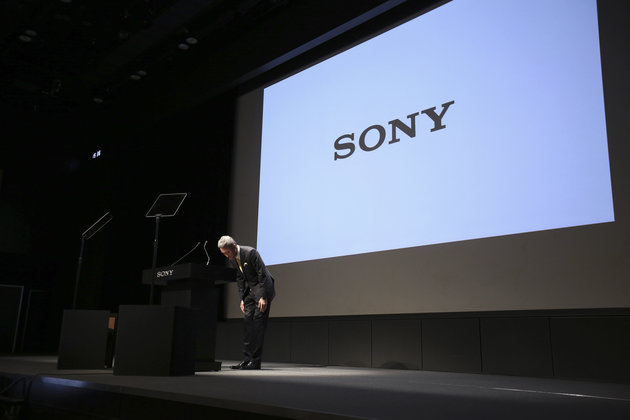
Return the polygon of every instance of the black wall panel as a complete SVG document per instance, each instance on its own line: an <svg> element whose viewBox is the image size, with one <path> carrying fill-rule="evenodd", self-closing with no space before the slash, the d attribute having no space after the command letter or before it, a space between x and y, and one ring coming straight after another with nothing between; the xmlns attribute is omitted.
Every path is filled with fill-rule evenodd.
<svg viewBox="0 0 630 420"><path fill-rule="evenodd" d="M301 363L325 365L329 364L328 354L329 342L328 337L329 333L327 321L301 321L297 320L291 323L291 362L296 363Z"/></svg>
<svg viewBox="0 0 630 420"><path fill-rule="evenodd" d="M630 316L621 316L619 317L568 317L551 319L551 336L555 373L557 377L588 379L599 379L630 382Z"/></svg>
<svg viewBox="0 0 630 420"><path fill-rule="evenodd" d="M350 320L348 321L331 321L329 325L329 361L330 365L365 367L371 367L371 322L360 320Z"/></svg>
<svg viewBox="0 0 630 420"><path fill-rule="evenodd" d="M423 368L427 370L481 373L481 362L479 328L479 322L477 318L454 318L452 319L424 319L422 323Z"/></svg>
<svg viewBox="0 0 630 420"><path fill-rule="evenodd" d="M420 320L374 320L372 323L372 367L400 369L422 369L421 346L421 324Z"/></svg>
<svg viewBox="0 0 630 420"><path fill-rule="evenodd" d="M326 317L270 319L263 362L283 362L346 366L428 370L542 377L555 377L623 382L630 382L630 309L619 308L607 310L564 310L442 314L380 315L357 317ZM226 320L218 324L217 353L219 358L234 360L242 357L242 319Z"/></svg>
<svg viewBox="0 0 630 420"><path fill-rule="evenodd" d="M482 365L484 373L544 377L553 377L553 367L550 349L549 322L547 317L532 317L530 318L481 318L481 339Z"/></svg>
<svg viewBox="0 0 630 420"><path fill-rule="evenodd" d="M217 327L216 358L226 360L241 360L243 357L243 319L237 319L222 322L218 322Z"/></svg>
<svg viewBox="0 0 630 420"><path fill-rule="evenodd" d="M268 323L267 330L265 337L265 344L263 348L263 359L265 360L277 362L291 362L291 322L284 320L276 320L270 319Z"/></svg>

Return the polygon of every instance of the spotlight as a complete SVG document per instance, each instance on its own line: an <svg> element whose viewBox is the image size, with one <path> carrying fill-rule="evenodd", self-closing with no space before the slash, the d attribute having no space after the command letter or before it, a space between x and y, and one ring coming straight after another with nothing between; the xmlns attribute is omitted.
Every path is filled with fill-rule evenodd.
<svg viewBox="0 0 630 420"><path fill-rule="evenodd" d="M143 70L139 70L135 73L138 75L144 77L147 75L147 72Z"/></svg>
<svg viewBox="0 0 630 420"><path fill-rule="evenodd" d="M140 78L142 77L137 74L132 74L131 76L130 74L130 79L134 80L135 81L142 79Z"/></svg>
<svg viewBox="0 0 630 420"><path fill-rule="evenodd" d="M30 37L34 37L37 36L37 32L33 30L29 29L24 31L25 34Z"/></svg>
<svg viewBox="0 0 630 420"><path fill-rule="evenodd" d="M180 43L178 46L179 49L185 51L189 49L189 46L188 45L184 43Z"/></svg>
<svg viewBox="0 0 630 420"><path fill-rule="evenodd" d="M23 42L31 42L32 40L33 39L29 36L25 34L22 34L17 37Z"/></svg>
<svg viewBox="0 0 630 420"><path fill-rule="evenodd" d="M187 43L190 45L194 45L198 43L198 40L196 38L192 37L188 37L186 40L186 44Z"/></svg>

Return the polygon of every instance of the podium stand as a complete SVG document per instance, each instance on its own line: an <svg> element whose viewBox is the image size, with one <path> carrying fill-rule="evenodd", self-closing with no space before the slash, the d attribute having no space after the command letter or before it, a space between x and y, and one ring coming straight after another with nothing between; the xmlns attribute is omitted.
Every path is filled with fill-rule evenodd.
<svg viewBox="0 0 630 420"><path fill-rule="evenodd" d="M108 325L110 314L108 310L64 310L60 338L57 369L103 369L111 367L112 362L111 357L107 350L108 338Z"/></svg>
<svg viewBox="0 0 630 420"><path fill-rule="evenodd" d="M214 286L235 281L235 270L227 267L188 263L179 265L144 270L142 282L146 284L153 284L162 286L161 299L161 306L170 306L191 308L195 333L195 371L217 371L221 369L221 363L215 361L217 311L219 290Z"/></svg>
<svg viewBox="0 0 630 420"><path fill-rule="evenodd" d="M121 305L119 308L116 344L116 353L113 371L114 375L165 376L194 375L195 369L194 355L195 347L194 321L193 311L188 308L151 305Z"/></svg>

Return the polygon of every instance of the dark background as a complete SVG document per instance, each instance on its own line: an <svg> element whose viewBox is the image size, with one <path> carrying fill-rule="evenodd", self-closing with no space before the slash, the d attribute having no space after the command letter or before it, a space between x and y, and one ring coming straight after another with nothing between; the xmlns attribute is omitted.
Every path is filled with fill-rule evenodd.
<svg viewBox="0 0 630 420"><path fill-rule="evenodd" d="M238 95L310 60L326 55L390 23L437 2L369 0L322 1L318 0L131 0L127 1L9 0L0 4L0 111L3 135L0 144L0 284L25 286L30 306L29 332L17 350L30 351L56 351L62 311L71 307L82 232L109 210L114 219L86 243L76 308L117 310L119 304L148 303L149 287L141 284L141 271L152 264L154 220L144 216L159 193L185 192L189 194L176 217L161 219L158 265L169 265L200 241L208 240L213 263L223 263L214 243L227 230L235 99ZM306 44L349 21L349 25L318 43ZM189 259L201 262L206 260L199 248ZM94 160L91 156L100 149L102 155ZM196 43L185 40L194 36Z"/></svg>

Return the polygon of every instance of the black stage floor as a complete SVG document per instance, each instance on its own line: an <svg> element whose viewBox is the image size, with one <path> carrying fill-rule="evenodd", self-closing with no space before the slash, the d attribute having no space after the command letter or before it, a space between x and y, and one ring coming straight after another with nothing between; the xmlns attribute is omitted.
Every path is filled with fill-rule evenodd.
<svg viewBox="0 0 630 420"><path fill-rule="evenodd" d="M199 372L193 376L167 377L133 376L114 376L111 370L56 370L56 356L0 356L0 376L3 382L3 397L14 395L14 400L3 399L5 412L10 400L21 407L21 418L53 419L236 418L250 419L262 418L331 419L340 418L387 419L630 419L630 385L624 384L472 374L268 363L259 371L235 371L228 368L235 361L223 361L223 370L216 372Z"/></svg>

